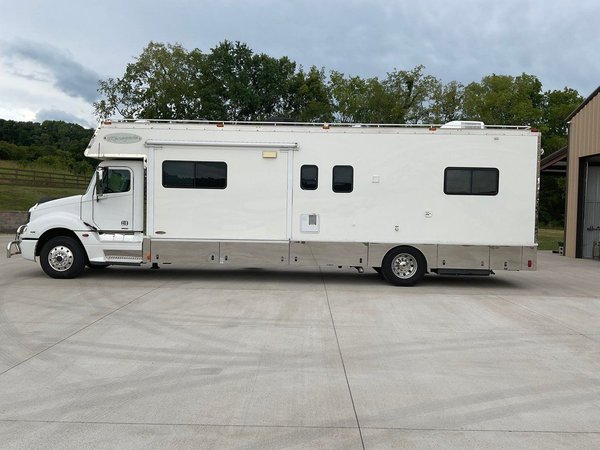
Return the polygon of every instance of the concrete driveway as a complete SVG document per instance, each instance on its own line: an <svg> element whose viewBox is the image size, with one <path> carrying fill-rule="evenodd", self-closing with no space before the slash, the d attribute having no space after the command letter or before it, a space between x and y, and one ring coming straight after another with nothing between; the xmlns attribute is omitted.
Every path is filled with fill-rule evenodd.
<svg viewBox="0 0 600 450"><path fill-rule="evenodd" d="M80 279L62 281L48 278L36 263L0 257L0 447L4 448L358 448L600 448L600 263L540 253L538 272L502 273L490 278L446 278L431 276L414 288L397 288L386 284L373 272L361 275L350 269L229 270L225 269L198 270L172 267L151 271L146 268L111 268L86 272ZM10 236L0 236L3 249Z"/></svg>

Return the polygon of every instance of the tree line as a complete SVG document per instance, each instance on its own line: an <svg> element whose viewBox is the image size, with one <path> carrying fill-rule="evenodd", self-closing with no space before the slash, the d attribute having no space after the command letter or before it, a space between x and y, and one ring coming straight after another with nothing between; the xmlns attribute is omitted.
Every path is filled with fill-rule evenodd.
<svg viewBox="0 0 600 450"><path fill-rule="evenodd" d="M19 161L30 166L46 169L49 167L76 174L87 175L94 169L83 153L93 134L94 130L84 128L79 125L60 121L44 121L43 123L21 122L0 119L0 160L8 160Z"/></svg>
<svg viewBox="0 0 600 450"><path fill-rule="evenodd" d="M566 124L563 119L584 100L576 90L566 87L561 90L543 90L541 82L536 76L524 73L517 76L493 74L466 85L456 81L445 82L427 73L422 65L406 70L393 69L383 77L365 78L313 67L305 69L287 57L276 58L262 53L255 53L245 43L224 41L206 53L199 49L187 50L179 44L150 43L134 61L127 65L123 76L100 81L99 90L102 98L93 105L98 119L118 115L128 118L186 119L246 121L286 120L309 122L387 123L444 123L458 119L480 120L488 124L532 126L542 131L544 148L547 155L566 145Z"/></svg>

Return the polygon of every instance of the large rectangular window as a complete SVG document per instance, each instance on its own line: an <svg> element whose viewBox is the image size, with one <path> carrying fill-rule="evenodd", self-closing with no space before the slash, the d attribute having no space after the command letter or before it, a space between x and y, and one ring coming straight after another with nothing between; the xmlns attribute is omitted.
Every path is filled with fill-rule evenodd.
<svg viewBox="0 0 600 450"><path fill-rule="evenodd" d="M340 193L349 193L353 191L353 167L345 165L333 166L332 186L333 192Z"/></svg>
<svg viewBox="0 0 600 450"><path fill-rule="evenodd" d="M225 189L227 185L227 165L225 162L205 161L164 161L162 165L162 183L165 188L184 188L207 189Z"/></svg>
<svg viewBox="0 0 600 450"><path fill-rule="evenodd" d="M301 168L300 183L301 189L306 190L316 190L318 187L318 167L315 165L302 165Z"/></svg>
<svg viewBox="0 0 600 450"><path fill-rule="evenodd" d="M447 167L444 173L444 193L448 195L487 195L492 196L498 194L499 182L499 172L496 168L452 167Z"/></svg>

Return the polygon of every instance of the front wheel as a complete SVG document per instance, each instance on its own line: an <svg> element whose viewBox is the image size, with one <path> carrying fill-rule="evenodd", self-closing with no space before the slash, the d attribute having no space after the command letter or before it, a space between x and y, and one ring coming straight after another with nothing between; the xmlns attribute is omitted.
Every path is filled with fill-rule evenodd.
<svg viewBox="0 0 600 450"><path fill-rule="evenodd" d="M422 279L426 271L426 262L421 252L411 247L397 247L386 254L383 260L381 269L384 278L392 284L399 286L412 286Z"/></svg>
<svg viewBox="0 0 600 450"><path fill-rule="evenodd" d="M81 274L85 267L86 261L84 249L76 239L68 236L59 236L51 239L45 243L40 252L40 263L42 268L46 274L53 278L65 279L74 278Z"/></svg>

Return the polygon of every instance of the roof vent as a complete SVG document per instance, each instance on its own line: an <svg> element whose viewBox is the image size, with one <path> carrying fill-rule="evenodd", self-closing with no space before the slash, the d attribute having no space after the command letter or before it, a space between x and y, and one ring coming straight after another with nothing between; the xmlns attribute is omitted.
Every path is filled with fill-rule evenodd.
<svg viewBox="0 0 600 450"><path fill-rule="evenodd" d="M485 129L485 124L480 121L451 121L441 126L442 129Z"/></svg>

